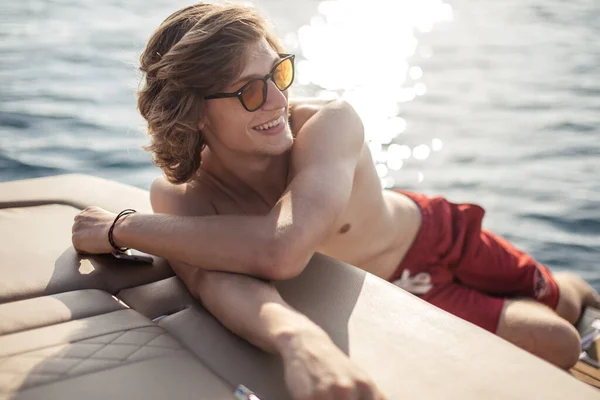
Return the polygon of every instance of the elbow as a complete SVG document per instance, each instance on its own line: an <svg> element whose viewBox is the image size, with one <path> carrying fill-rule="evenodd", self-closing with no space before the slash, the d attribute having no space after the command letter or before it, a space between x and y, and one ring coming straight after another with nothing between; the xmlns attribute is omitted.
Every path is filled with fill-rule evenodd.
<svg viewBox="0 0 600 400"><path fill-rule="evenodd" d="M266 279L273 281L280 281L289 280L294 278L300 275L303 271L307 263L294 263L287 261L283 261L281 262L275 262L268 265L264 266L262 275Z"/></svg>
<svg viewBox="0 0 600 400"><path fill-rule="evenodd" d="M291 247L281 240L273 239L263 248L262 261L260 266L261 274L264 278L275 281L288 280L296 277L301 274L311 258L312 254L302 255L294 254Z"/></svg>
<svg viewBox="0 0 600 400"><path fill-rule="evenodd" d="M223 277L226 273L215 271L202 270L201 268L190 268L190 273L182 277L182 280L193 297L201 301L204 306L208 309L212 309L220 291Z"/></svg>

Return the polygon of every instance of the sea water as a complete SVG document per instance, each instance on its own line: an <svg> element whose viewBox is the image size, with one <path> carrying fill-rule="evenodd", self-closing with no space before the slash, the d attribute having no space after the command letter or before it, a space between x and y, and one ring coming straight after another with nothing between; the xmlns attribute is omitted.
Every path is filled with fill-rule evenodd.
<svg viewBox="0 0 600 400"><path fill-rule="evenodd" d="M289 51L297 54L298 77L291 94L342 97L352 103L362 117L382 185L447 196L454 201L479 203L486 208L485 227L501 234L555 270L574 269L600 290L600 2L596 0L526 0L482 1L386 0L289 1L264 0L253 3L271 19ZM136 62L150 34L169 13L192 2L177 0L116 0L97 2L81 0L33 0L4 2L0 7L0 181L76 172L87 173L146 188L159 173L141 147L149 142L136 109L135 93L140 81Z"/></svg>

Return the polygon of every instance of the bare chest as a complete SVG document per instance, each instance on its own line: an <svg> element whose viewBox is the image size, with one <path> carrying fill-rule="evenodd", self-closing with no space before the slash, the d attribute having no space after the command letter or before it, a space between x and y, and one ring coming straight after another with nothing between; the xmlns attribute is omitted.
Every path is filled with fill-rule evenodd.
<svg viewBox="0 0 600 400"><path fill-rule="evenodd" d="M346 207L342 214L334 223L316 251L357 266L384 278L391 274L404 255L417 232L420 222L419 212L411 202L399 195L381 190L382 189L369 152L365 152L359 162L354 178L352 192ZM274 205L256 195L248 194L244 196L207 184L202 191L205 197L209 191L209 197L216 213L220 215L267 215ZM189 197L189 214L194 215L193 197Z"/></svg>
<svg viewBox="0 0 600 400"><path fill-rule="evenodd" d="M351 195L346 208L343 213L319 247L318 251L366 270L379 276L385 278L393 272L404 255L418 228L420 220L418 213L413 204L396 194L382 190L379 178L374 168L370 154L367 154L357 169Z"/></svg>

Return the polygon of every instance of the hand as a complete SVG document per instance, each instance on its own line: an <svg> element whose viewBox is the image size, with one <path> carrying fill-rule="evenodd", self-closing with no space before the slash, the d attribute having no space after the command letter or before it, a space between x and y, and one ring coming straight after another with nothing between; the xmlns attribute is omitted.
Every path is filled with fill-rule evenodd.
<svg viewBox="0 0 600 400"><path fill-rule="evenodd" d="M283 359L286 384L294 400L382 400L386 399L367 375L355 365L351 361L324 333L306 332L289 337L280 352Z"/></svg>
<svg viewBox="0 0 600 400"><path fill-rule="evenodd" d="M75 216L72 231L72 244L78 253L97 254L110 253L114 250L108 239L108 233L116 215L96 206L92 206L86 208Z"/></svg>

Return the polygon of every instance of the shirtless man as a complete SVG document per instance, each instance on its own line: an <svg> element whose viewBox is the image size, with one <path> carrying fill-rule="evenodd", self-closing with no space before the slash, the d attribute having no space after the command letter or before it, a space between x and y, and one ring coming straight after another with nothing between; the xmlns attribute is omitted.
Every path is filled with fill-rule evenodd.
<svg viewBox="0 0 600 400"><path fill-rule="evenodd" d="M74 218L73 243L77 251L95 254L112 252L114 247L129 247L166 258L187 287L224 326L265 350L282 355L289 392L297 399L352 398L384 398L362 371L351 363L320 328L286 304L268 280L286 280L299 275L315 252L324 253L391 281L438 306L472 322L561 367L568 368L576 362L579 352L579 337L573 326L585 304L598 304L598 295L581 279L571 274L550 274L548 269L480 227L484 209L472 204L452 204L443 199L383 190L365 141L361 120L351 106L342 101L288 100L288 89L293 79L293 55L287 55L254 10L235 5L198 4L175 12L154 33L141 57L141 69L145 75L145 87L139 92L139 109L148 123L153 159L166 175L155 180L150 193L154 214L132 213L115 221L112 247L107 236L116 215L91 206Z"/></svg>

